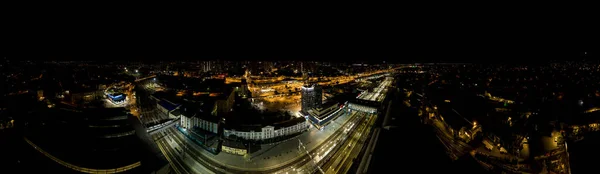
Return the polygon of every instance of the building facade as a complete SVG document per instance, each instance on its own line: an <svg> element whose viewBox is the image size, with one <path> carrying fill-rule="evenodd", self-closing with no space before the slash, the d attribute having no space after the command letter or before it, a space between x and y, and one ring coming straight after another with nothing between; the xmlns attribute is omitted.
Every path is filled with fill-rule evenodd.
<svg viewBox="0 0 600 174"><path fill-rule="evenodd" d="M309 127L309 123L305 121L302 121L290 126L284 127L277 129L273 126L266 126L261 128L260 131L237 131L232 129L230 130L224 129L224 136L228 137L229 136L234 135L243 139L250 140L264 140L279 137L293 134L301 132L307 130Z"/></svg>
<svg viewBox="0 0 600 174"><path fill-rule="evenodd" d="M198 128L209 132L217 134L218 132L218 121L205 119L194 116L187 116L182 114L180 122L181 126L186 129Z"/></svg>
<svg viewBox="0 0 600 174"><path fill-rule="evenodd" d="M101 92L103 91L95 90L90 90L86 91L76 92L71 92L70 94L71 98L71 102L75 104L86 103L88 103L101 98L103 93ZM43 97L43 93L42 91L42 95Z"/></svg>
<svg viewBox="0 0 600 174"><path fill-rule="evenodd" d="M249 152L248 151L247 147L240 142L226 140L222 142L221 151L224 152L229 153L231 154L244 156L245 155Z"/></svg>
<svg viewBox="0 0 600 174"><path fill-rule="evenodd" d="M311 121L314 126L320 127L325 125L335 118L341 114L338 114L342 109L337 102L330 102L332 103L327 103L322 106L324 107L309 109L309 110L305 112L304 111L301 113Z"/></svg>
<svg viewBox="0 0 600 174"><path fill-rule="evenodd" d="M321 87L315 84L311 85L306 85L301 88L301 110L303 111L307 111L313 108L317 108L321 106L322 102L323 91Z"/></svg>

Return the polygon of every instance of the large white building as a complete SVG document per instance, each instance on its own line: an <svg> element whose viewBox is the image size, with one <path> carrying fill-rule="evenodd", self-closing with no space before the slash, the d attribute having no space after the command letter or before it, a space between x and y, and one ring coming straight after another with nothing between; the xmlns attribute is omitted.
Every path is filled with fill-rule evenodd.
<svg viewBox="0 0 600 174"><path fill-rule="evenodd" d="M184 110L182 111L180 123L181 127L185 128L186 129L198 128L209 132L217 134L218 132L218 117L207 114L201 115L203 113L199 112L191 112L187 111L187 108L183 108Z"/></svg>
<svg viewBox="0 0 600 174"><path fill-rule="evenodd" d="M190 129L195 127L217 134L218 132L218 123L219 122L206 120L198 117L191 116L191 117L183 115L182 115L180 123L183 128Z"/></svg>
<svg viewBox="0 0 600 174"><path fill-rule="evenodd" d="M299 118L303 121L289 120L296 124L280 124L280 126L267 126L263 127L259 130L256 131L252 130L240 131L242 130L229 129L231 130L225 129L224 132L224 136L228 137L229 136L234 135L243 139L250 140L264 140L284 136L293 134L301 132L307 130L309 127L309 123L303 118Z"/></svg>

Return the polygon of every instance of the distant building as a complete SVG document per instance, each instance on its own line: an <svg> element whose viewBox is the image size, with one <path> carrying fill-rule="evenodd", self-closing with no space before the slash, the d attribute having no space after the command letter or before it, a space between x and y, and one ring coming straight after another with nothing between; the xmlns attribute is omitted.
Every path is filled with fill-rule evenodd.
<svg viewBox="0 0 600 174"><path fill-rule="evenodd" d="M336 113L342 110L341 109L338 102L329 102L324 104L323 103L323 107L314 108L310 109L307 111L302 111L302 114L309 119L312 123L318 127L324 126L332 120L337 116L340 116Z"/></svg>
<svg viewBox="0 0 600 174"><path fill-rule="evenodd" d="M321 106L322 102L323 91L321 87L315 84L311 85L306 85L301 88L301 110L306 112L307 111L313 108L317 108Z"/></svg>
<svg viewBox="0 0 600 174"><path fill-rule="evenodd" d="M201 62L202 71L204 72L208 72L212 70L211 62L209 61L205 61Z"/></svg>

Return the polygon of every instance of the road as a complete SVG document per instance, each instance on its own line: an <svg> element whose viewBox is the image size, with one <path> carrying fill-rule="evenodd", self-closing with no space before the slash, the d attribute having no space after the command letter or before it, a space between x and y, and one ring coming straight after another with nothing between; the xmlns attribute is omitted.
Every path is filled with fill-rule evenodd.
<svg viewBox="0 0 600 174"><path fill-rule="evenodd" d="M173 138L166 135L173 133L168 131L164 131L151 136L157 144L162 153L163 153L171 165L171 166L176 173L185 173L183 174L192 173L215 173L201 165L195 165L189 163L193 161L188 158L190 158L188 154L183 151L190 151L184 146L180 146L175 142Z"/></svg>
<svg viewBox="0 0 600 174"><path fill-rule="evenodd" d="M449 128L447 128L445 124L440 120L436 119L432 121L434 129L438 138L447 149L449 155L455 159L467 153L472 149L469 145L464 142L460 140L455 139L453 135L449 132Z"/></svg>
<svg viewBox="0 0 600 174"><path fill-rule="evenodd" d="M154 83L154 80L147 80L138 83L136 87L136 97L138 101L138 105L140 117L140 119L145 126L147 127L158 124L165 121L169 118L164 113L160 113L157 107L156 102L151 99L150 96L154 91L148 87L147 83Z"/></svg>

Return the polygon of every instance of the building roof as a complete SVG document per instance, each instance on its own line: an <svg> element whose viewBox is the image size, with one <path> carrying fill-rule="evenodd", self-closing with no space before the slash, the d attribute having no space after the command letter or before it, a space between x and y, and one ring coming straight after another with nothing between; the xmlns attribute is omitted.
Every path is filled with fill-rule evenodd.
<svg viewBox="0 0 600 174"><path fill-rule="evenodd" d="M448 125L454 129L459 130L463 127L467 127L468 128L472 127L472 125L460 115L453 111L452 112L452 108L448 108L442 107L439 109L440 114L443 116L444 120Z"/></svg>
<svg viewBox="0 0 600 174"><path fill-rule="evenodd" d="M172 111L171 114L176 116L180 116L181 114L181 110L180 109L176 109Z"/></svg>
<svg viewBox="0 0 600 174"><path fill-rule="evenodd" d="M331 114L337 110L339 103L335 102L327 102L326 104L321 107L308 110L308 112L304 112L304 113L308 113L314 117L321 119Z"/></svg>
<svg viewBox="0 0 600 174"><path fill-rule="evenodd" d="M286 127L292 126L305 121L307 120L303 117L298 117L296 118L276 123L273 124L275 130Z"/></svg>
<svg viewBox="0 0 600 174"><path fill-rule="evenodd" d="M214 101L212 102L195 102L189 101L185 103L178 109L180 111L183 116L190 117L196 117L206 121L217 122L219 121L219 117L212 115L211 113L214 107L215 103Z"/></svg>
<svg viewBox="0 0 600 174"><path fill-rule="evenodd" d="M158 102L159 105L165 108L169 111L171 111L177 108L180 105L172 103L165 100L162 100Z"/></svg>
<svg viewBox="0 0 600 174"><path fill-rule="evenodd" d="M161 81L167 88L183 90L189 90L197 92L223 92L227 90L227 88L225 85L225 79L207 79L189 78L178 76L160 76Z"/></svg>
<svg viewBox="0 0 600 174"><path fill-rule="evenodd" d="M142 154L148 153L140 140L136 135L136 130L133 118L114 120L107 120L102 118L126 115L124 108L97 108L93 109L82 109L82 111L58 109L49 109L40 114L55 118L56 122L51 123L49 122L43 127L28 132L28 139L43 149L57 158L78 166L97 169L108 169L120 167L134 163L143 160ZM109 159L107 162L97 163L97 159Z"/></svg>
<svg viewBox="0 0 600 174"><path fill-rule="evenodd" d="M183 100L179 97L177 97L175 92L171 91L158 91L151 95L154 97L160 100L166 100L173 103L179 103Z"/></svg>
<svg viewBox="0 0 600 174"><path fill-rule="evenodd" d="M284 127L288 127L305 121L305 117L294 117L286 113L255 113L249 112L247 117L241 118L227 118L226 123L228 123L224 125L225 129L239 131L250 132L255 131L253 132L258 132L262 131L262 128L269 126L273 126L275 130ZM255 117L251 114L258 114L259 117Z"/></svg>
<svg viewBox="0 0 600 174"><path fill-rule="evenodd" d="M339 102L335 101L330 101L326 102L322 104L322 108L328 108L334 106L338 106L339 104Z"/></svg>
<svg viewBox="0 0 600 174"><path fill-rule="evenodd" d="M251 132L261 132L263 127L262 125L245 125L237 124L233 123L235 124L225 124L225 129L236 130L234 131Z"/></svg>

